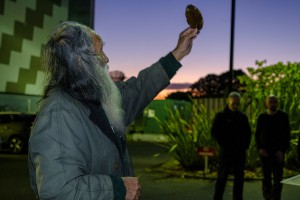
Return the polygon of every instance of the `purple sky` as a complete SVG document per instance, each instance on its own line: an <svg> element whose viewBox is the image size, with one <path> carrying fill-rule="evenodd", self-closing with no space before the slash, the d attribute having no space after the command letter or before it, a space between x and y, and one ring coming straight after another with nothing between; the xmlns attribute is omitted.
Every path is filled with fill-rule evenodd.
<svg viewBox="0 0 300 200"><path fill-rule="evenodd" d="M197 6L204 16L204 27L194 43L192 52L180 62L184 65L171 81L175 83L194 82L210 73L219 74L228 70L229 62L230 34L231 0L150 0L111 0L107 1L95 0L95 29L102 37L105 43L104 50L110 59L110 70L122 70L127 76L136 76L139 71L155 62L162 56L174 49L180 32L188 26L184 14L186 6L190 4ZM300 0L236 0L236 8L234 68L246 71L246 67L255 67L255 60L267 60L267 65L275 64L280 61L300 62Z"/></svg>

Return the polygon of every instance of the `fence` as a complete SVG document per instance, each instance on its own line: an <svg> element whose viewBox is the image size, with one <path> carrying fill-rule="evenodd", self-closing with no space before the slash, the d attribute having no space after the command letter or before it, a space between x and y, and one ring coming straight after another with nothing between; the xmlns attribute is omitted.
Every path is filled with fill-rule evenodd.
<svg viewBox="0 0 300 200"><path fill-rule="evenodd" d="M207 111L208 117L213 117L215 113L223 109L225 109L224 108L226 104L226 98L200 98L195 100L197 104L203 104Z"/></svg>

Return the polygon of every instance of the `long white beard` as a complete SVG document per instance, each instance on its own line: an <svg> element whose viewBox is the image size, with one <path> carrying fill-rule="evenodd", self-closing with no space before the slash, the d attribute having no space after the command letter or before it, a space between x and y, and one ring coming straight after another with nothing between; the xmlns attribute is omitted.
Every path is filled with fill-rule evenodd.
<svg viewBox="0 0 300 200"><path fill-rule="evenodd" d="M124 111L122 108L122 100L120 92L115 83L114 83L109 75L108 70L108 65L106 64L105 63L103 67L102 65L98 71L100 77L99 81L102 87L102 91L101 89L102 94L100 99L103 108L113 129L123 133L127 130L126 129L124 122Z"/></svg>

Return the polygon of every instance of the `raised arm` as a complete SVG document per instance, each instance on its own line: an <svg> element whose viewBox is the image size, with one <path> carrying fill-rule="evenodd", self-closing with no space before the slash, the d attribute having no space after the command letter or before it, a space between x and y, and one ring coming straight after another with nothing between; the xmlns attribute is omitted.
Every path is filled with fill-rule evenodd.
<svg viewBox="0 0 300 200"><path fill-rule="evenodd" d="M191 52L193 41L197 35L197 29L192 29L188 28L182 32L179 36L178 42L174 50L154 64L148 68L145 69L140 72L137 77L133 77L128 80L124 83L117 83L122 95L123 101L123 105L125 112L125 121L126 125L130 124L135 118L155 97L158 93L166 87L170 83L170 79L176 74L176 72L182 65L178 62L181 60L187 55Z"/></svg>

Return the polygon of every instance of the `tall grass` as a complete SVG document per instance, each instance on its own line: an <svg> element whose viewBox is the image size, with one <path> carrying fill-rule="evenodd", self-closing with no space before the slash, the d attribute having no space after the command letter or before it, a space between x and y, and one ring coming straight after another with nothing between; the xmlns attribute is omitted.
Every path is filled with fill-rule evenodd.
<svg viewBox="0 0 300 200"><path fill-rule="evenodd" d="M197 148L207 146L216 147L215 143L211 139L210 134L211 124L211 120L208 116L207 109L201 104L197 104L193 101L188 115L183 113L176 109L166 108L168 113L168 119L164 121L158 121L163 131L169 138L169 142L163 145L168 148L170 153L172 153L176 160L178 160L182 167L187 170L198 170L203 168L203 158L197 154Z"/></svg>

